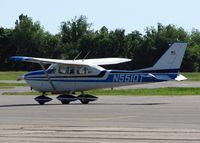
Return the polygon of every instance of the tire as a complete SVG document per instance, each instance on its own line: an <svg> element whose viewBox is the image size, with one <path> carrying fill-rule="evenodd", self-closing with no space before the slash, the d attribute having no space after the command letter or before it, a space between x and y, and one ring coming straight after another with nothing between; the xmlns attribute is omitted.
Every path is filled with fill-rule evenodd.
<svg viewBox="0 0 200 143"><path fill-rule="evenodd" d="M90 101L86 99L82 99L80 100L82 104L88 104L89 102Z"/></svg>

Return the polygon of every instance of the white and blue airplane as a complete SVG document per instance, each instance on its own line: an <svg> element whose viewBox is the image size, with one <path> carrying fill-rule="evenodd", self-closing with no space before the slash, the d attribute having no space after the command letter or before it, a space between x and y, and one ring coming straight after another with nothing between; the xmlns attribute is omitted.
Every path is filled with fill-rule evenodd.
<svg viewBox="0 0 200 143"><path fill-rule="evenodd" d="M187 45L187 43L182 42L178 42L171 45L170 47L152 67L136 70L131 71L129 70L107 70L99 65L106 65L117 64L131 61L131 59L121 58L101 58L97 59L67 60L51 59L31 57L18 56L14 56L10 57L11 60L16 61L20 61L31 62L40 64L42 70L35 71L26 73L22 77L31 88L42 93L42 95L35 98L36 101L40 104L44 104L52 99L44 94L48 92L62 94L56 98L61 101L62 104L68 104L73 101L79 100L84 104L88 104L88 103L97 99L97 97L90 95L84 93L84 91L95 89L107 88L111 88L135 84L140 84L156 82L169 81L174 80L179 81L188 79L179 73L179 72L182 61ZM74 93L80 91L82 94L78 96L74 96ZM46 70L44 64L51 64Z"/></svg>

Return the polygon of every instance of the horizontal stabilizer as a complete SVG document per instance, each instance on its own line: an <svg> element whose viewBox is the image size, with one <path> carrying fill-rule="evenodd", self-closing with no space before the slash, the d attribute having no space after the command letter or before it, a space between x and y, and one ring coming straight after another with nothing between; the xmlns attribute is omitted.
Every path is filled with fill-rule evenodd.
<svg viewBox="0 0 200 143"><path fill-rule="evenodd" d="M155 75L150 73L147 75L158 80L165 80L163 81L168 80L172 80L172 78L168 75L162 75L164 74L160 75Z"/></svg>
<svg viewBox="0 0 200 143"><path fill-rule="evenodd" d="M161 74L162 75L155 75L150 73L147 75L158 80L171 80L182 81L188 79L186 77L180 74L178 75L177 76L175 79L170 76L166 74L165 75Z"/></svg>
<svg viewBox="0 0 200 143"><path fill-rule="evenodd" d="M181 81L186 80L188 79L184 76L180 74L174 79L177 81Z"/></svg>

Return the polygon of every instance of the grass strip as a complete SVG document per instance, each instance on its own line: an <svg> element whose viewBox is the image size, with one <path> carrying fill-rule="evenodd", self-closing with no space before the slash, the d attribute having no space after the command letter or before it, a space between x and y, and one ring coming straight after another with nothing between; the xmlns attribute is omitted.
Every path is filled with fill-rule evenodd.
<svg viewBox="0 0 200 143"><path fill-rule="evenodd" d="M41 95L41 93L37 92L6 92L2 93L2 95Z"/></svg>
<svg viewBox="0 0 200 143"><path fill-rule="evenodd" d="M178 95L176 96L187 95L200 95L200 88L180 88L171 87L167 88L161 88L145 89L136 89L120 90L94 90L86 92L89 94L96 95L127 95L134 96L138 95L143 96L154 96L158 95L171 96Z"/></svg>
<svg viewBox="0 0 200 143"><path fill-rule="evenodd" d="M15 87L4 86L0 86L0 89L11 89Z"/></svg>
<svg viewBox="0 0 200 143"><path fill-rule="evenodd" d="M27 86L27 84L25 83L4 83L0 82L0 87L9 87L22 86Z"/></svg>
<svg viewBox="0 0 200 143"><path fill-rule="evenodd" d="M93 90L84 92L87 94L96 95L103 95L108 96L113 95L136 96L176 96L193 95L200 95L200 88L177 88L171 87L173 88L163 88L145 89L137 89L119 90ZM4 92L3 95L41 95L41 93L37 92ZM77 96L78 95L81 93L77 92Z"/></svg>
<svg viewBox="0 0 200 143"><path fill-rule="evenodd" d="M187 81L200 81L200 72L184 72L180 74L184 75L187 79Z"/></svg>
<svg viewBox="0 0 200 143"><path fill-rule="evenodd" d="M0 80L15 80L20 76L26 73L25 71L7 71L5 72L0 72Z"/></svg>

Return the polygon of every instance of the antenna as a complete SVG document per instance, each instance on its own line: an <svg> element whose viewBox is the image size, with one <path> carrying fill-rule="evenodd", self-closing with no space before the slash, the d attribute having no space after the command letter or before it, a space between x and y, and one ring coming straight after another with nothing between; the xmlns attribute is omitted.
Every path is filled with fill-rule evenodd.
<svg viewBox="0 0 200 143"><path fill-rule="evenodd" d="M83 61L84 61L86 57L90 54L90 52L89 50L82 60Z"/></svg>
<svg viewBox="0 0 200 143"><path fill-rule="evenodd" d="M79 57L82 52L82 51L78 53L77 56L73 59L74 61Z"/></svg>

